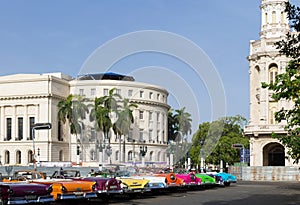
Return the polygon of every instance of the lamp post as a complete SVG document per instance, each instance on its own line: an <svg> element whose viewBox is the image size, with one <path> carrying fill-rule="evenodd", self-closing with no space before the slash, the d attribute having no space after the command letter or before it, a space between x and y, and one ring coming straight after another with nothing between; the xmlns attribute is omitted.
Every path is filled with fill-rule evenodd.
<svg viewBox="0 0 300 205"><path fill-rule="evenodd" d="M32 126L32 131L31 129L32 133L33 147L33 157L34 169L36 172L36 161L35 146L35 130L51 129L52 125L51 127L51 123L37 123Z"/></svg>
<svg viewBox="0 0 300 205"><path fill-rule="evenodd" d="M96 144L98 145L96 145L99 151L99 166L102 166L103 164L103 151L105 147L105 145L102 145L102 140L100 140L100 143L97 139Z"/></svg>
<svg viewBox="0 0 300 205"><path fill-rule="evenodd" d="M142 167L145 167L145 156L147 152L147 146L142 145L141 147L140 145L140 154L142 157Z"/></svg>
<svg viewBox="0 0 300 205"><path fill-rule="evenodd" d="M37 157L37 164L39 168L40 165L40 148L36 149L38 150Z"/></svg>

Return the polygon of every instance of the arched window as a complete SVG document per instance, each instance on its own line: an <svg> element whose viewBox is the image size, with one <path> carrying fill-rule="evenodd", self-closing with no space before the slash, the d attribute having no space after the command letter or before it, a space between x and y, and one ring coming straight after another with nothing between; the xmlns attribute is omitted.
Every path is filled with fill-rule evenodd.
<svg viewBox="0 0 300 205"><path fill-rule="evenodd" d="M276 23L276 11L272 11L272 24Z"/></svg>
<svg viewBox="0 0 300 205"><path fill-rule="evenodd" d="M269 23L268 22L268 15L269 14L265 13L265 24Z"/></svg>
<svg viewBox="0 0 300 205"><path fill-rule="evenodd" d="M34 159L33 161L34 158L32 150L29 150L28 153L28 163L33 163Z"/></svg>
<svg viewBox="0 0 300 205"><path fill-rule="evenodd" d="M271 64L269 67L269 83L274 83L277 75L278 75L278 66L275 64Z"/></svg>
<svg viewBox="0 0 300 205"><path fill-rule="evenodd" d="M161 161L160 158L161 152L159 151L157 155L157 161L160 162Z"/></svg>
<svg viewBox="0 0 300 205"><path fill-rule="evenodd" d="M153 161L153 156L154 152L152 150L149 155L149 160L152 161Z"/></svg>
<svg viewBox="0 0 300 205"><path fill-rule="evenodd" d="M22 151L18 150L16 152L16 164L21 164L21 152Z"/></svg>
<svg viewBox="0 0 300 205"><path fill-rule="evenodd" d="M10 164L10 153L7 149L5 152L5 164Z"/></svg>
<svg viewBox="0 0 300 205"><path fill-rule="evenodd" d="M118 149L115 153L115 160L118 161L119 161L119 153Z"/></svg>
<svg viewBox="0 0 300 205"><path fill-rule="evenodd" d="M95 150L92 149L90 152L90 159L91 161L95 161L96 159L96 155Z"/></svg>
<svg viewBox="0 0 300 205"><path fill-rule="evenodd" d="M128 153L128 161L132 161L133 159L133 153L134 152L130 151Z"/></svg>
<svg viewBox="0 0 300 205"><path fill-rule="evenodd" d="M281 24L285 23L285 16L283 10L281 13Z"/></svg>
<svg viewBox="0 0 300 205"><path fill-rule="evenodd" d="M59 153L59 161L64 161L64 157L63 150L60 150Z"/></svg>

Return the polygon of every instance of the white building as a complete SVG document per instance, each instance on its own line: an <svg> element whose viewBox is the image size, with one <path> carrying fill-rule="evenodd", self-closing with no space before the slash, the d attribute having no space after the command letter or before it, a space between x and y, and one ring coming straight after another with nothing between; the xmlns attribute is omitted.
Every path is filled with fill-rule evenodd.
<svg viewBox="0 0 300 205"><path fill-rule="evenodd" d="M33 162L33 142L38 161L45 162L70 162L74 163L78 162L77 155L77 146L79 147L80 153L80 161L84 164L98 165L99 161L105 163L125 163L133 163L140 164L142 160L140 153L140 146L147 147L147 152L145 156L146 163L154 164L158 166L167 164L167 119L169 107L167 103L168 92L164 89L154 85L136 82L129 76L122 76L126 78L102 79L98 77L101 75L91 75L85 76L75 79L60 73L51 73L47 74L21 74L5 76L0 77L0 160L2 164L6 164L15 165L15 164L26 165ZM59 101L65 98L70 94L79 94L91 99L108 94L108 91L113 88L124 98L128 98L133 103L139 105L133 112L135 121L128 137L124 140L124 136L122 136L121 145L115 137L112 131L110 132L111 140L110 158L106 149L102 152L99 152L100 142L107 146L107 142L101 138L101 133L97 133L93 127L93 123L85 121L85 128L79 136L70 136L68 126L59 124L57 117L58 110L57 105ZM52 128L48 130L36 130L32 132L32 125L35 123L43 123L48 122L52 123ZM32 134L36 137L32 140Z"/></svg>
<svg viewBox="0 0 300 205"><path fill-rule="evenodd" d="M245 135L250 137L250 166L288 166L293 164L290 158L284 159L287 155L287 151L280 143L277 139L272 138L272 132L279 134L285 134L284 127L284 123L277 123L274 118L274 113L283 107L290 108L291 105L283 100L275 101L271 98L273 92L261 87L261 83L264 82L270 83L274 81L276 75L285 72L285 68L289 60L288 60L286 56L280 54L273 44L284 38L289 30L287 15L284 11L287 0L262 0L260 8L261 10L261 23L260 40L250 41L250 55L248 55L250 79L250 116L249 125L245 127Z"/></svg>

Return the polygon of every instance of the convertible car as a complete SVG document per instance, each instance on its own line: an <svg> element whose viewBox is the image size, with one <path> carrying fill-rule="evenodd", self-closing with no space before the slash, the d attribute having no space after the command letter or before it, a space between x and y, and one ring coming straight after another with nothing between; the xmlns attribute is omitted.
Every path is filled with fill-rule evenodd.
<svg viewBox="0 0 300 205"><path fill-rule="evenodd" d="M161 191L166 189L167 187L166 178L164 177L154 176L143 175L139 176L135 176L132 178L140 179L144 179L149 180L149 187L152 192Z"/></svg>
<svg viewBox="0 0 300 205"><path fill-rule="evenodd" d="M216 185L216 179L213 177L203 173L197 173L194 175L202 180L202 184L200 184L204 187L212 187Z"/></svg>
<svg viewBox="0 0 300 205"><path fill-rule="evenodd" d="M168 187L168 188L177 187L181 187L185 185L184 182L185 181L181 178L177 177L175 173L167 173L169 174L165 174L165 177L166 183ZM158 175L155 176L164 176L160 174Z"/></svg>
<svg viewBox="0 0 300 205"><path fill-rule="evenodd" d="M202 182L201 178L196 177L194 173L190 173L188 174L176 174L177 177L182 179L183 181L183 185L189 188L191 188L196 187L201 185L201 180Z"/></svg>
<svg viewBox="0 0 300 205"><path fill-rule="evenodd" d="M145 179L140 179L129 177L117 177L116 179L120 180L121 182L121 186L125 194L139 193L143 193L151 191L150 187L149 186L149 180Z"/></svg>
<svg viewBox="0 0 300 205"><path fill-rule="evenodd" d="M218 172L210 172L209 174L213 176L215 176L216 180L217 178L219 179L219 183L218 184L222 186L230 186L232 182L233 183L236 183L237 181L237 180L236 176L233 175L228 173L222 172L216 173Z"/></svg>
<svg viewBox="0 0 300 205"><path fill-rule="evenodd" d="M95 186L96 182L92 181L83 181L68 179L38 179L34 180L29 180L30 183L49 185L52 185L52 190L51 194L52 194L55 200L63 200L82 199L86 199L95 198L98 196L95 192Z"/></svg>
<svg viewBox="0 0 300 205"><path fill-rule="evenodd" d="M1 193L0 198L0 204L22 204L43 203L49 203L54 201L53 195L49 194L52 192L52 186L50 185L36 184L32 184L25 182L20 182L10 183L0 182L0 189Z"/></svg>

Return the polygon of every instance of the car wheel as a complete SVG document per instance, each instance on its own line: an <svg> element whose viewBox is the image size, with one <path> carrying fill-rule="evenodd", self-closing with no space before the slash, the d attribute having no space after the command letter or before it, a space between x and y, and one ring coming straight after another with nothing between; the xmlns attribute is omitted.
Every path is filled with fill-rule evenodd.
<svg viewBox="0 0 300 205"><path fill-rule="evenodd" d="M225 187L226 186L230 186L230 182L224 182Z"/></svg>

